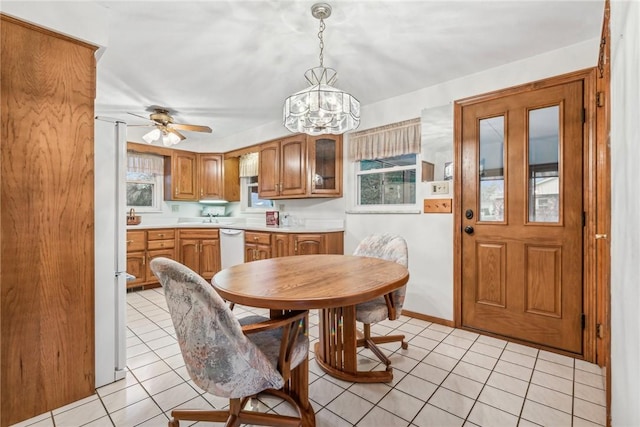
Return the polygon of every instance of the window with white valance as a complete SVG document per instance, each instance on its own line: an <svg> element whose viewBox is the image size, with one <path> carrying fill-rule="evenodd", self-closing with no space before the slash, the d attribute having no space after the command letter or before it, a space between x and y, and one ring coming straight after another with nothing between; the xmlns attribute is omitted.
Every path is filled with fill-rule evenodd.
<svg viewBox="0 0 640 427"><path fill-rule="evenodd" d="M349 135L349 156L355 163L356 187L356 195L355 212L378 212L415 210L416 202L416 173L418 169L418 159L421 148L421 120L418 118L355 133Z"/></svg>
<svg viewBox="0 0 640 427"><path fill-rule="evenodd" d="M164 170L164 156L144 153L143 153L127 152L126 192L127 210L132 208L139 212L162 212L161 204L163 200Z"/></svg>
<svg viewBox="0 0 640 427"><path fill-rule="evenodd" d="M349 156L353 161L381 159L408 154L418 154L421 150L421 118L417 118L349 134Z"/></svg>

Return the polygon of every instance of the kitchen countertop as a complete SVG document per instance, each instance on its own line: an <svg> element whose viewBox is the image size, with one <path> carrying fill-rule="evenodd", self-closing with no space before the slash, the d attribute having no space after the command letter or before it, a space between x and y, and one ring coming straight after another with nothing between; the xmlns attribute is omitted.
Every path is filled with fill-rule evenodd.
<svg viewBox="0 0 640 427"><path fill-rule="evenodd" d="M344 223L342 220L322 219L304 219L304 226L281 227L273 226L265 226L264 220L260 221L251 219L227 217L221 218L213 218L211 223L205 218L180 218L154 219L146 222L143 216L142 221L139 225L131 225L127 226L126 230L171 228L190 229L236 229L248 231L260 231L286 233L313 233L344 232Z"/></svg>

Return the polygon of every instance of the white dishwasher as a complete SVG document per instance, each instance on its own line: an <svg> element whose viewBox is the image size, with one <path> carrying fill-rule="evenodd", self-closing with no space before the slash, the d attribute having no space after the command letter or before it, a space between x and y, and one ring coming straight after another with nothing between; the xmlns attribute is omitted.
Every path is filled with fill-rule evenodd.
<svg viewBox="0 0 640 427"><path fill-rule="evenodd" d="M224 269L244 262L244 230L220 228L219 230L220 236L221 260L221 268Z"/></svg>

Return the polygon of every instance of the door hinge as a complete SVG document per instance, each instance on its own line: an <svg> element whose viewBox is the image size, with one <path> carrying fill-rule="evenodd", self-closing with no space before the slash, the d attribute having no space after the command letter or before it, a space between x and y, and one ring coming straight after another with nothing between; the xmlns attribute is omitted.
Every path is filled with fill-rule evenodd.
<svg viewBox="0 0 640 427"><path fill-rule="evenodd" d="M596 324L596 337L601 339L604 338L604 329L602 324L601 323L597 323L599 324Z"/></svg>
<svg viewBox="0 0 640 427"><path fill-rule="evenodd" d="M599 107L604 107L604 93L602 92L597 92L596 95L596 106Z"/></svg>
<svg viewBox="0 0 640 427"><path fill-rule="evenodd" d="M585 329L586 325L586 316L583 312L581 315L581 325L582 329Z"/></svg>

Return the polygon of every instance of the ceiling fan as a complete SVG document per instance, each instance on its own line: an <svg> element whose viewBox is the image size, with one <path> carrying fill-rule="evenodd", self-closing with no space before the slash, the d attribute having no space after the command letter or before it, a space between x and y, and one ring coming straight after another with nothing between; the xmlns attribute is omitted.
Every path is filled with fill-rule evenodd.
<svg viewBox="0 0 640 427"><path fill-rule="evenodd" d="M211 133L212 129L207 126L187 124L175 123L173 118L170 114L170 110L162 107L151 107L151 113L148 118L134 113L128 113L134 116L149 120L151 123L143 125L129 125L132 126L153 126L156 128L141 137L144 141L150 144L161 139L162 139L163 145L168 146L174 145L187 138L179 130Z"/></svg>

